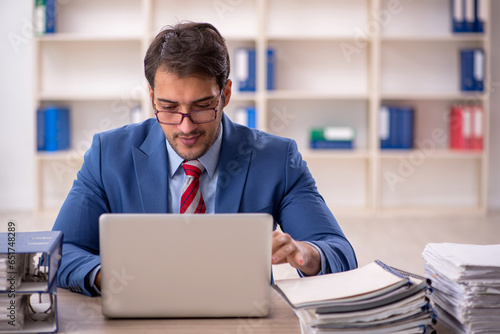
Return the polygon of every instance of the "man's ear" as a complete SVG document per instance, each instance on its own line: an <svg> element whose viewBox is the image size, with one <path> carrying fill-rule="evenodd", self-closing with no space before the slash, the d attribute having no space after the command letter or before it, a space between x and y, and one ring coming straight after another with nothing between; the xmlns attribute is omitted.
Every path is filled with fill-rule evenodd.
<svg viewBox="0 0 500 334"><path fill-rule="evenodd" d="M152 88L151 89L151 85L148 84L148 86L150 97L150 101L153 101L153 96L154 92Z"/></svg>
<svg viewBox="0 0 500 334"><path fill-rule="evenodd" d="M224 103L224 107L227 106L230 100L232 91L232 80L228 79L225 86L223 90L224 92L224 99L225 97Z"/></svg>

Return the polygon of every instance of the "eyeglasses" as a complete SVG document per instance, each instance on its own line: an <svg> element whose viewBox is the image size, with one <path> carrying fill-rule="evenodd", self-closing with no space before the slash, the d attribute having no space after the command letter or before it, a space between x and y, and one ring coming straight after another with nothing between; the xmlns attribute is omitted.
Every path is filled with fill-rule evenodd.
<svg viewBox="0 0 500 334"><path fill-rule="evenodd" d="M176 125L181 124L184 118L188 117L193 123L198 124L208 123L216 119L218 109L223 91L218 94L219 98L217 103L214 108L206 108L204 107L193 110L187 113L182 113L175 110L179 108L174 106L174 110L160 110L156 109L153 95L153 108L155 112L155 115L159 123L167 125Z"/></svg>

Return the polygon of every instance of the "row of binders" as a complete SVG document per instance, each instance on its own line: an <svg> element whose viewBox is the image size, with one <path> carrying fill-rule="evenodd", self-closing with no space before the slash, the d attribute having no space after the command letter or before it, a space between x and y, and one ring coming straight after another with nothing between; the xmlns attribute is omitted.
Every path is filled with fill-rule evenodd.
<svg viewBox="0 0 500 334"><path fill-rule="evenodd" d="M450 107L448 127L449 129L449 148L453 150L482 150L484 145L484 109L482 105L473 105L457 104ZM381 107L379 117L379 125L380 149L410 149L414 148L414 135L415 121L414 108L410 106L390 106L386 105ZM356 136L355 128L350 126L325 126L327 127L313 128L310 132L310 148L315 149L353 149Z"/></svg>
<svg viewBox="0 0 500 334"><path fill-rule="evenodd" d="M487 17L485 0L451 0L452 22L452 31L455 33L484 33L485 18Z"/></svg>
<svg viewBox="0 0 500 334"><path fill-rule="evenodd" d="M434 291L431 298L439 318L440 323L449 328L452 333L462 334L471 333L498 333L500 328L500 245L480 245L445 243L431 243L426 245L422 255L425 262L424 267L425 275L432 279Z"/></svg>
<svg viewBox="0 0 500 334"><path fill-rule="evenodd" d="M236 49L234 57L235 77L236 89L241 92L255 92L257 84L257 64L256 49L252 47L246 48L241 47L241 48ZM266 73L267 71L266 86L267 90L275 90L275 52L273 48L267 48Z"/></svg>
<svg viewBox="0 0 500 334"><path fill-rule="evenodd" d="M56 303L57 275L60 264L63 235L61 231L49 231L45 232L16 232L0 233L0 333L48 333L57 331L57 307Z"/></svg>
<svg viewBox="0 0 500 334"><path fill-rule="evenodd" d="M423 277L393 268L377 260L359 268L344 272L293 279L277 280L273 287L281 294L299 318L302 334L317 333L369 333L373 334L400 333L435 333L433 326L436 322L436 317L429 298L431 291L431 281Z"/></svg>

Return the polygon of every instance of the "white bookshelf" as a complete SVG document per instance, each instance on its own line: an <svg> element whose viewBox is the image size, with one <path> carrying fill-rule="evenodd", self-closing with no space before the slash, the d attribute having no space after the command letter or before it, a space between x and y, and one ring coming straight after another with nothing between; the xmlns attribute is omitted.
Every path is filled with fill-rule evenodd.
<svg viewBox="0 0 500 334"><path fill-rule="evenodd" d="M143 58L150 41L163 27L185 20L211 22L226 37L231 58L238 47L255 46L257 51L257 89L255 93L238 92L235 84L231 104L224 110L230 117L237 107L251 104L257 107L257 124L260 129L295 139L317 182L318 188L335 214L395 214L433 213L438 214L485 214L487 204L489 93L464 93L459 91L459 49L478 45L485 49L487 63L486 74L490 73L490 25L486 22L485 34L451 34L450 0L424 0L399 2L396 10L391 0L283 0L209 1L195 0L88 0L59 3L58 33L36 38L34 64L39 74L34 93L37 106L55 103L67 105L72 109L72 151L53 154L37 154L38 210L46 210L49 189L56 187L47 172L54 163L70 165L75 177L93 133L129 123L128 110L137 105L141 107L144 118L153 117L143 72ZM448 149L447 113L451 104L465 101L483 104L485 111L485 149L481 152L455 152ZM408 151L379 150L378 115L380 106L386 103L415 106L415 141L425 146ZM308 148L309 129L326 125L350 125L356 128L356 149L349 151L313 150ZM266 49L274 47L276 58L275 91L266 91ZM409 160L414 170L394 186L385 180L387 175L402 170ZM444 136L430 144L436 131L444 132ZM50 202L62 204L63 198Z"/></svg>

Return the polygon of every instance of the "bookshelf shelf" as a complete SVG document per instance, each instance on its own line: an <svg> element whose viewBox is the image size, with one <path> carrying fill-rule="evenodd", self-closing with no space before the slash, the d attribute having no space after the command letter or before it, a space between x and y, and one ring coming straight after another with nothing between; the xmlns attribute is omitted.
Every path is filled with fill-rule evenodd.
<svg viewBox="0 0 500 334"><path fill-rule="evenodd" d="M468 42L485 42L485 38L486 38L484 34L469 33L461 35L453 34L448 34L434 35L430 34L426 35L410 35L412 34L404 35L384 35L380 38L382 42L443 42L447 43Z"/></svg>
<svg viewBox="0 0 500 334"><path fill-rule="evenodd" d="M380 150L380 159L388 160L393 159L399 160L400 158L407 159L413 156L417 159L455 159L459 160L464 159L468 159L479 160L484 158L484 153L481 151L456 151L444 149L436 149L429 152L423 152L423 150L415 149L411 150Z"/></svg>
<svg viewBox="0 0 500 334"><path fill-rule="evenodd" d="M350 42L354 40L361 42L370 42L370 38L366 36L358 36L354 34L339 35L327 34L320 35L310 34L289 35L285 34L272 34L267 37L267 41L292 41L296 42L307 41L333 42Z"/></svg>
<svg viewBox="0 0 500 334"><path fill-rule="evenodd" d="M458 91L440 92L417 92L406 91L404 92L381 92L381 99L386 100L441 100L445 101L452 100L462 101L464 102L478 100L482 100L486 98L486 95L483 93L475 92L467 93Z"/></svg>
<svg viewBox="0 0 500 334"><path fill-rule="evenodd" d="M257 99L256 93L250 92L241 92L233 91L231 96L231 100L234 101L255 101L256 97Z"/></svg>
<svg viewBox="0 0 500 334"><path fill-rule="evenodd" d="M315 100L364 100L369 98L368 93L360 92L320 92L316 91L296 90L277 90L273 91L266 91L266 98L270 100L308 100L306 99Z"/></svg>
<svg viewBox="0 0 500 334"><path fill-rule="evenodd" d="M353 159L370 159L370 151L361 149L349 150L336 150L332 152L331 150L314 150L307 148L301 148L300 151L302 153L303 157L306 161L310 158L317 159L330 159L335 160L340 159L344 160Z"/></svg>
<svg viewBox="0 0 500 334"><path fill-rule="evenodd" d="M123 35L117 34L113 34L105 35L97 33L56 33L54 34L49 34L37 37L36 38L37 41L47 43L52 42L56 43L57 42L103 42L101 41L110 42L120 41L141 42L142 36L137 34Z"/></svg>
<svg viewBox="0 0 500 334"><path fill-rule="evenodd" d="M83 101L87 100L92 101L98 100L103 101L109 100L110 101L124 99L141 102L141 98L137 96L133 96L130 94L130 90L125 90L120 92L109 92L97 91L93 92L89 91L75 92L40 92L38 95L40 101Z"/></svg>
<svg viewBox="0 0 500 334"><path fill-rule="evenodd" d="M449 0L426 0L401 2L395 10L393 0L311 0L306 2L283 0L215 1L190 0L90 0L59 3L58 33L34 38L34 67L39 74L33 92L36 105L62 104L70 106L73 118L71 151L55 155L35 153L40 170L55 162L63 162L70 156L79 162L94 133L130 123L130 109L140 106L142 118L153 117L143 70L143 59L150 42L162 28L185 20L210 22L216 26L226 39L231 58L232 99L225 111L230 118L238 107L256 106L257 127L273 134L294 139L308 164L322 194L333 210L348 214L412 214L418 212L485 214L487 205L489 92L460 92L460 49L470 47L483 47L486 55L486 73L490 73L490 18L485 19L485 33L452 34ZM442 131L445 140L436 144L421 167L393 192L388 188L387 173L397 171L402 160L419 156L420 149L391 152L379 149L379 107L388 104L413 106L415 110L415 139L416 147L432 138L433 131ZM480 104L485 110L485 150L459 152L448 149L449 134L447 113L452 104ZM357 134L353 151L309 149L309 129L328 125L353 126ZM240 47L255 47L257 57L256 92L240 92L235 82L234 51ZM266 89L266 51L273 47L275 54L275 90ZM52 209L43 206L45 172L37 170L37 201L39 211ZM456 168L464 174L457 182L448 175ZM488 9L492 0L485 0Z"/></svg>
<svg viewBox="0 0 500 334"><path fill-rule="evenodd" d="M37 155L37 159L40 161L67 161L71 160L72 161L83 162L83 157L81 154L74 150L63 150L65 151L45 152L38 152Z"/></svg>

